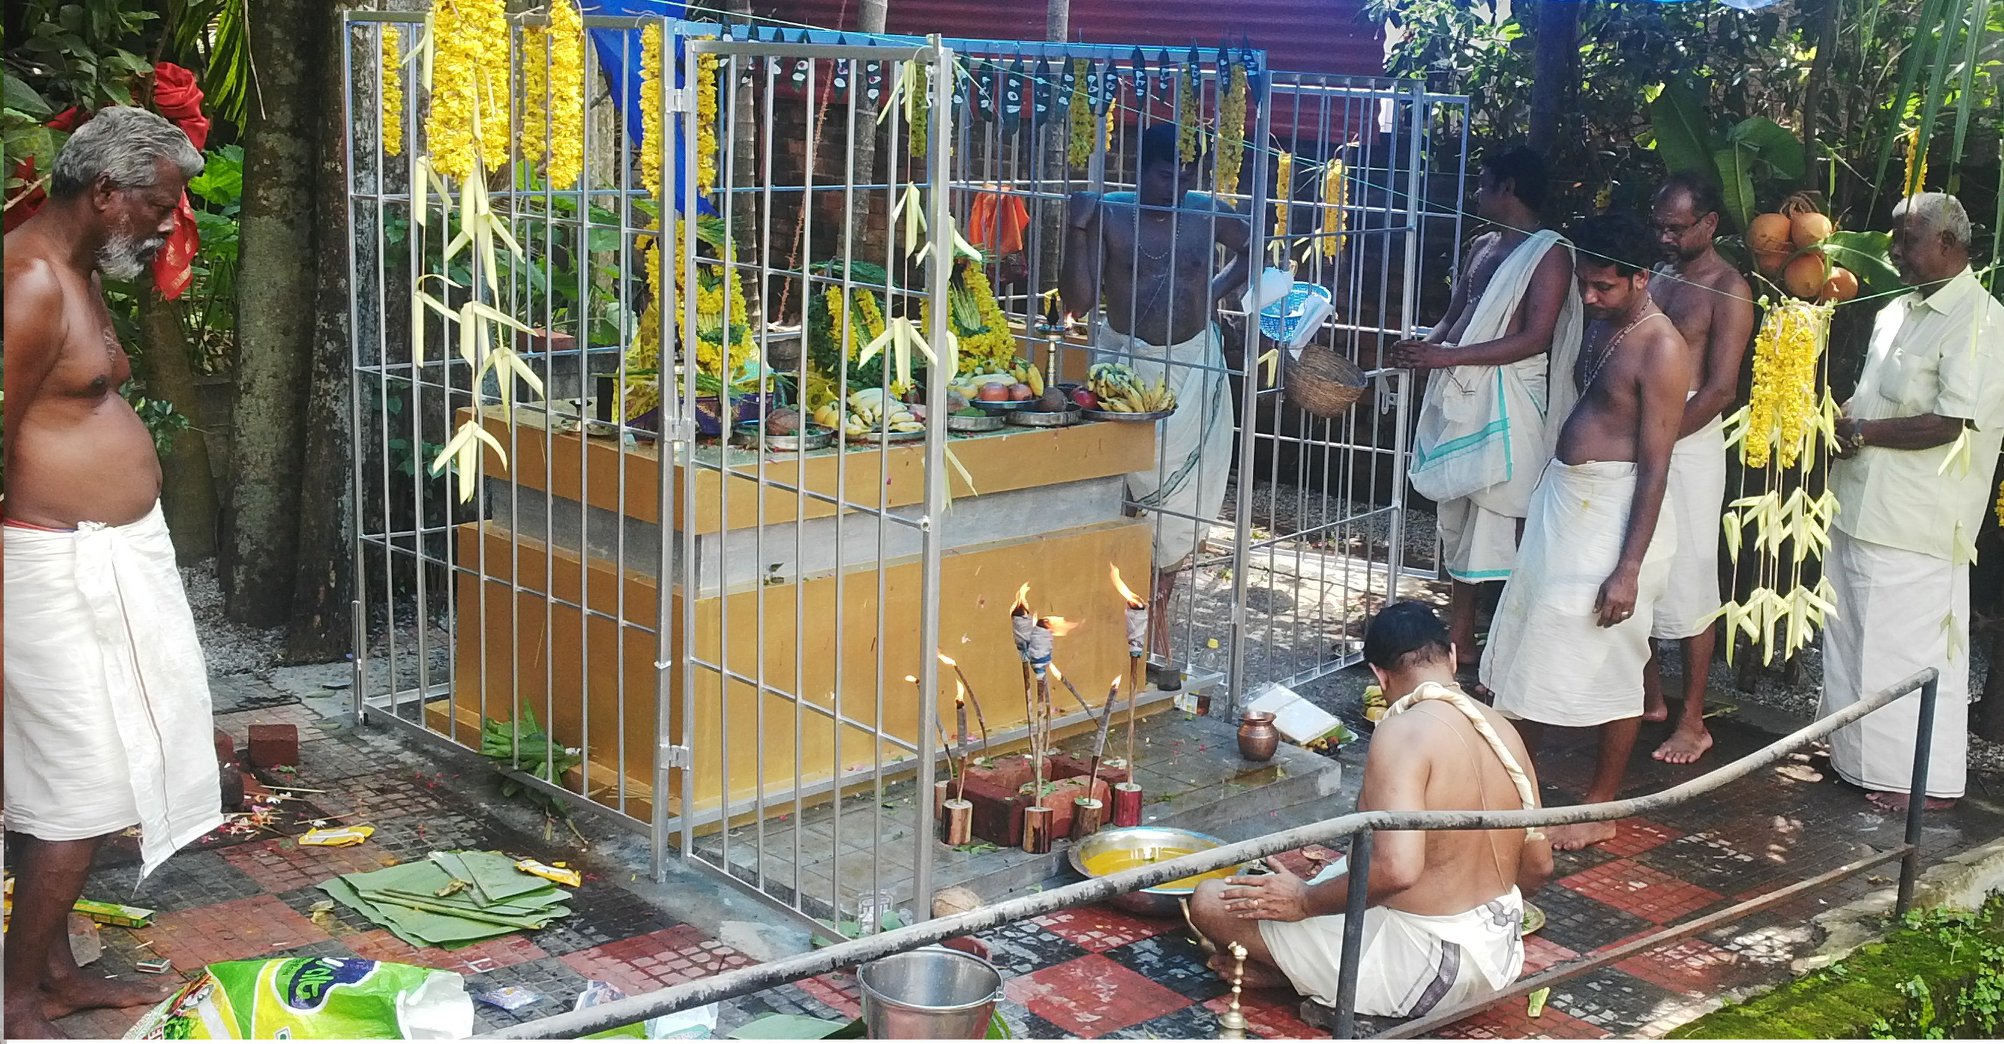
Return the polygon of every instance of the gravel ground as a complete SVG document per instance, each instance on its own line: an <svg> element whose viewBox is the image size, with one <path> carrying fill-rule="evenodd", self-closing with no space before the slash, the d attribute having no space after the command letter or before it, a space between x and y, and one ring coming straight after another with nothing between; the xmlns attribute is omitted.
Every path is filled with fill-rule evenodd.
<svg viewBox="0 0 2004 1044"><path fill-rule="evenodd" d="M247 674L265 675L282 662L285 637L283 628L263 629L244 626L228 620L223 613L223 600L217 577L215 560L210 559L180 570L197 631L201 638L210 674L220 676Z"/></svg>

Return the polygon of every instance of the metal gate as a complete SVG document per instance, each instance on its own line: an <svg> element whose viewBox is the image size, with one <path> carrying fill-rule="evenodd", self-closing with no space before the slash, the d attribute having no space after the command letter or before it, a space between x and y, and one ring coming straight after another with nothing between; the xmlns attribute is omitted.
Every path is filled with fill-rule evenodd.
<svg viewBox="0 0 2004 1044"><path fill-rule="evenodd" d="M546 15L509 20L508 157L479 178L441 178L428 160L433 103L419 77L432 24L400 12L352 13L346 22L357 527L356 706L363 719L480 751L537 794L593 806L651 832L656 868L677 852L789 912L874 932L886 911L924 901L965 856L931 842L942 747L972 755L1089 722L1130 664L1113 564L1160 624L1145 652L1233 701L1266 681L1299 683L1353 662L1363 615L1393 593L1402 570L1407 374L1375 367L1376 352L1411 331L1434 240L1458 237L1458 211L1429 204L1429 176L1460 171L1461 144L1440 139L1460 101L1399 84L1271 73L1258 53L884 38L635 19L584 18L588 46ZM1149 426L1097 424L993 438L954 435L945 380L1025 360L1051 382L1080 381L1097 360L1149 361L1146 350L1093 348L1108 317L1095 308L1071 331L1038 323L1061 265L1069 195L1136 190L1140 135L1158 123L1200 128L1212 151L1238 76L1250 111L1236 206L1253 260L1278 250L1337 303L1314 336L1361 364L1374 385L1352 411L1326 422L1294 410L1261 360L1276 346L1228 295L1220 351L1157 367L1218 411L1230 452L1188 457L1194 483L1225 488L1221 502L1135 497L1130 474L1169 475L1179 464ZM1041 713L1012 637L1019 586L1076 688ZM493 215L493 261L461 239L470 213ZM785 440L825 419L837 452L795 452ZM1187 568L1152 577L1176 531L1193 550ZM914 419L869 431L868 405ZM496 339L465 341L469 315Z"/></svg>

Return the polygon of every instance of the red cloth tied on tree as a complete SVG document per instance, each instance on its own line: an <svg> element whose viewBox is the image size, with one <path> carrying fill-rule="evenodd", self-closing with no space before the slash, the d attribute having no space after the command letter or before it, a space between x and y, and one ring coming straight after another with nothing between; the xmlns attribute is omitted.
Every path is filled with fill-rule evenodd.
<svg viewBox="0 0 2004 1044"><path fill-rule="evenodd" d="M153 109L183 131L198 152L204 148L211 124L200 108L204 96L191 72L175 64L161 61L154 69ZM178 204L174 227L152 264L156 287L164 299L177 299L192 281L190 267L199 247L199 234L192 207L184 190ZM8 203L4 227L8 232L32 215L47 198L39 185ZM69 132L90 118L73 105L46 123L51 129ZM15 171L23 182L34 178L35 162L33 156L22 158Z"/></svg>
<svg viewBox="0 0 2004 1044"><path fill-rule="evenodd" d="M155 66L153 101L154 110L171 121L185 133L198 152L205 148L210 122L200 109L204 96L191 72L173 63L161 62ZM185 190L178 204L174 228L152 264L156 287L163 298L171 300L180 297L191 281L191 264L200 246L198 227Z"/></svg>

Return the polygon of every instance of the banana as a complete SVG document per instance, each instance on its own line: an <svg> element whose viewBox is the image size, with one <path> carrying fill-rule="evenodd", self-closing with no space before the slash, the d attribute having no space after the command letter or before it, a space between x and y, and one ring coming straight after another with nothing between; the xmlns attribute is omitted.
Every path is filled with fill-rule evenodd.
<svg viewBox="0 0 2004 1044"><path fill-rule="evenodd" d="M1031 390L1033 396L1041 396L1045 390L1045 384L1042 372L1036 367L1032 366L1027 368L1027 378L1024 382Z"/></svg>

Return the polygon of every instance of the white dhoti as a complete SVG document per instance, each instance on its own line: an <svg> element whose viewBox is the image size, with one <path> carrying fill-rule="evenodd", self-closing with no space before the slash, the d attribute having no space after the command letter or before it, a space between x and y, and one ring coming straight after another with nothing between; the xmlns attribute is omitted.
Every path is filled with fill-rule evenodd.
<svg viewBox="0 0 2004 1044"><path fill-rule="evenodd" d="M1375 905L1365 910L1357 983L1356 1010L1369 1015L1399 1018L1415 1017L1497 993L1516 980L1525 959L1522 939L1523 899L1516 887L1470 911L1448 916L1424 916ZM1337 1004L1345 915L1327 915L1291 922L1261 920L1256 924L1276 964L1299 992L1328 1007ZM1330 867L1317 881L1341 869Z"/></svg>
<svg viewBox="0 0 2004 1044"><path fill-rule="evenodd" d="M1096 336L1094 362L1123 362L1146 384L1164 379L1175 392L1178 405L1174 413L1159 424L1157 466L1129 474L1127 483L1130 500L1155 514L1154 557L1158 569L1176 569L1192 556L1220 512L1231 467L1235 424L1222 348L1214 328L1181 343L1164 347L1115 331L1103 322Z"/></svg>
<svg viewBox="0 0 2004 1044"><path fill-rule="evenodd" d="M8 829L49 841L84 840L140 826L143 875L222 822L207 671L163 516L157 506L145 519L122 527L87 524L72 532L5 526L5 798Z"/></svg>
<svg viewBox="0 0 2004 1044"><path fill-rule="evenodd" d="M1658 526L1674 529L1677 550L1670 562L1667 583L1656 610L1651 631L1652 638L1680 640L1702 633L1722 602L1719 578L1719 532L1726 482L1726 454L1722 420L1717 419L1678 441L1673 451L1668 472L1666 504Z"/></svg>
<svg viewBox="0 0 2004 1044"><path fill-rule="evenodd" d="M1631 462L1589 462L1572 466L1555 459L1550 462L1529 507L1519 567L1503 590L1482 662L1482 679L1496 694L1496 709L1513 717L1559 726L1593 726L1643 713L1643 669L1650 656L1648 641L1655 604L1662 594L1677 538L1674 526L1658 525L1640 571L1634 615L1613 627L1598 627L1595 606L1600 589L1620 558L1636 482L1636 466ZM1662 509L1666 516L1676 508L1667 494Z"/></svg>
<svg viewBox="0 0 2004 1044"><path fill-rule="evenodd" d="M1442 566L1453 579L1469 583L1501 581L1510 577L1517 555L1517 525L1524 517L1544 463L1551 455L1552 436L1547 420L1549 373L1560 373L1568 388L1582 323L1578 292L1569 289L1549 351L1505 365L1465 365L1434 371L1428 378L1415 430L1410 478L1414 490L1437 503ZM1532 235L1499 264L1458 339L1460 344L1478 344L1507 335L1537 267L1550 248L1570 245L1548 229Z"/></svg>
<svg viewBox="0 0 2004 1044"><path fill-rule="evenodd" d="M1968 651L1969 568L1935 556L1859 540L1836 528L1823 567L1834 591L1835 614L1825 624L1823 647L1823 689L1819 715L1831 714L1928 666L1940 671L1926 790L1929 797L1960 798L1965 791L1970 668ZM1905 793L1910 789L1921 698L1915 691L1831 735L1832 765L1845 780L1867 789Z"/></svg>

